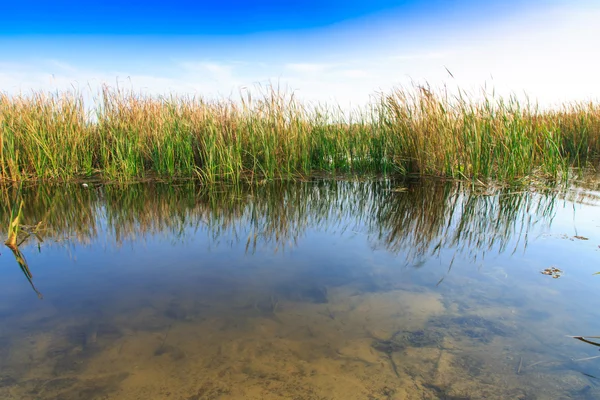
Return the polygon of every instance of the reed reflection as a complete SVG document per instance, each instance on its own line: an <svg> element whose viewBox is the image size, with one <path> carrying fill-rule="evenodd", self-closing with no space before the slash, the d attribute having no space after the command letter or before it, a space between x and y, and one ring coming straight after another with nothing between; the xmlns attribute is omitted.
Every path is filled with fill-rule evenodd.
<svg viewBox="0 0 600 400"><path fill-rule="evenodd" d="M372 246L397 254L403 252L408 263L422 257L439 255L443 249L450 249L476 258L490 252L504 252L512 242L511 252L520 247L526 248L531 233L536 227L543 228L551 225L557 201L566 195L554 190L536 191L506 188L472 188L459 183L432 181L352 181L316 180L311 182L282 183L248 186L224 186L207 189L192 183L169 184L163 183L142 183L123 186L113 185L83 187L79 185L46 186L40 185L21 188L23 226L37 226L36 235L25 238L24 247L44 241L60 245L70 244L87 245L104 235L115 244L143 239L149 235L165 235L174 240L184 240L189 236L204 232L217 245L225 236L230 242L245 243L247 252L252 253L260 246L277 250L292 246L311 228L340 235L349 230L366 234ZM9 202L0 205L1 226L9 226L12 213ZM13 196L17 188L3 187L4 198Z"/></svg>

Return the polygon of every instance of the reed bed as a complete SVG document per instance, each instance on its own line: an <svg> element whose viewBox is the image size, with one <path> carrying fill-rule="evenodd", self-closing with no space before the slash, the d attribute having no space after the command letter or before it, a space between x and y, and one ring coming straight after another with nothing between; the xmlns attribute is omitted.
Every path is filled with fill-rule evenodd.
<svg viewBox="0 0 600 400"><path fill-rule="evenodd" d="M265 89L257 97L247 94L236 100L209 101L198 97L154 97L105 86L95 99L93 110L87 109L79 92L40 93L18 96L0 95L0 181L44 180L65 181L97 177L107 180L130 181L155 178L200 178L203 182L287 179L319 173L429 175L464 179L512 181L530 177L555 179L565 175L570 167L583 167L595 162L600 155L600 104L590 103L567 104L557 110L542 110L530 103L489 95L476 102L462 92L455 95L422 87L395 90L375 96L368 107L345 114L340 109L309 105L297 100L293 95Z"/></svg>

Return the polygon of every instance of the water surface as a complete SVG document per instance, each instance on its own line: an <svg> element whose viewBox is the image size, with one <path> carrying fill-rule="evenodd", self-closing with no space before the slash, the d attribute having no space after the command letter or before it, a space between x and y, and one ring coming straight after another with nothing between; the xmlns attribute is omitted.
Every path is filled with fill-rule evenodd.
<svg viewBox="0 0 600 400"><path fill-rule="evenodd" d="M600 399L600 354L597 347L571 338L567 335L600 336L600 277L592 274L600 270L600 185L592 183L565 190L482 188L432 181L405 182L384 180L360 181L317 180L290 184L277 183L248 187L203 187L192 184L169 184L32 186L21 188L26 226L41 222L38 232L18 247L28 266L20 267L8 247L0 255L0 399L440 399ZM1 227L8 227L9 207L18 194L15 187L2 190ZM539 273L550 266L563 271L559 279Z"/></svg>

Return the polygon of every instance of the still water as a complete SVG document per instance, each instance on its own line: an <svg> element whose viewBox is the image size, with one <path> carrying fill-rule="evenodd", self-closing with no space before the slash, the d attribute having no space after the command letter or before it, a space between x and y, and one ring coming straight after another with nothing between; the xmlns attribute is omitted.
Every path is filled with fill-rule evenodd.
<svg viewBox="0 0 600 400"><path fill-rule="evenodd" d="M18 254L3 246L0 257L0 399L185 399L600 399L600 348L568 336L600 336L600 275L592 275L600 269L600 184L582 184L566 190L483 188L434 181L406 182L383 180L357 181L316 180L289 184L277 183L248 187L215 187L208 190L195 184L167 184L39 186L3 189L0 216L4 237L10 218L9 206L19 195L24 201L22 224L39 227L20 245ZM555 277L540 272L553 266L561 271Z"/></svg>

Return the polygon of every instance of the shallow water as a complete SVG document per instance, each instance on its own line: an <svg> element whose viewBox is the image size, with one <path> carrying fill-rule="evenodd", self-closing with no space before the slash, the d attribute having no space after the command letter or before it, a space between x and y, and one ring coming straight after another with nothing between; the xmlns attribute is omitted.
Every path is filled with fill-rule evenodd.
<svg viewBox="0 0 600 400"><path fill-rule="evenodd" d="M39 230L19 247L32 275L31 283L7 247L0 255L0 399L506 399L600 399L600 361L598 348L566 335L600 335L600 277L592 274L600 269L600 185L554 190L480 189L438 182L348 181L329 180L239 188L224 187L208 190L191 184L167 185L25 187L19 194L24 199L24 223L30 226L42 220ZM15 188L2 190L1 227L9 226L8 204L18 196ZM558 279L539 273L552 265L564 271Z"/></svg>

